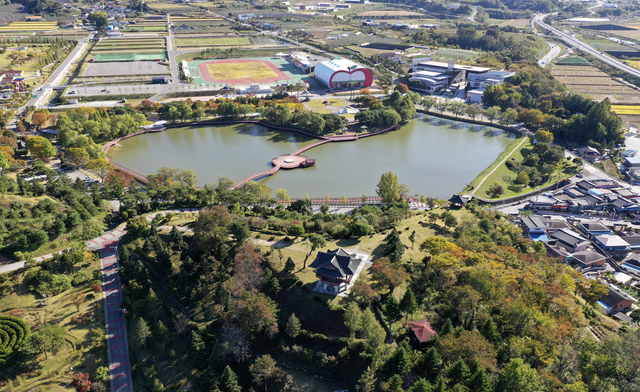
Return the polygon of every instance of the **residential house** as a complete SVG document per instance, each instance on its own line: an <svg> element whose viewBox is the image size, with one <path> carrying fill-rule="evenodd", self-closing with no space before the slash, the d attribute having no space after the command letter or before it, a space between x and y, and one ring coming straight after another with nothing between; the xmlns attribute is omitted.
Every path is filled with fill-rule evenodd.
<svg viewBox="0 0 640 392"><path fill-rule="evenodd" d="M548 219L548 224L547 228L549 233L553 233L554 232L562 229L566 229L571 230L572 226L564 220L560 219L550 219L549 221Z"/></svg>
<svg viewBox="0 0 640 392"><path fill-rule="evenodd" d="M547 250L547 255L555 260L559 263L565 261L566 257L569 256L569 252L558 242L554 240L554 241L543 242Z"/></svg>
<svg viewBox="0 0 640 392"><path fill-rule="evenodd" d="M630 201L626 199L618 198L609 205L618 213L631 213L635 212L640 211L640 205L636 203Z"/></svg>
<svg viewBox="0 0 640 392"><path fill-rule="evenodd" d="M577 228L586 234L591 236L595 236L608 235L613 234L611 230L607 227L601 223L597 221L589 221L587 222L580 222L577 226Z"/></svg>
<svg viewBox="0 0 640 392"><path fill-rule="evenodd" d="M606 251L617 252L626 251L630 251L629 245L627 242L617 235L607 234L607 235L594 236L594 242L600 246Z"/></svg>
<svg viewBox="0 0 640 392"><path fill-rule="evenodd" d="M521 225L525 232L528 237L535 241L546 241L549 239L546 235L548 228L548 223L546 219L540 216L531 216L527 217L523 217L521 220Z"/></svg>
<svg viewBox="0 0 640 392"><path fill-rule="evenodd" d="M550 196L537 195L530 198L529 201L528 207L535 210L552 210L559 204L564 203L554 197Z"/></svg>
<svg viewBox="0 0 640 392"><path fill-rule="evenodd" d="M626 199L635 200L640 196L636 194L630 190L626 188L619 188L617 189L612 190L621 197Z"/></svg>
<svg viewBox="0 0 640 392"><path fill-rule="evenodd" d="M407 324L413 335L412 339L416 341L420 344L424 344L428 342L437 335L437 333L426 319L422 319L424 320L410 321Z"/></svg>
<svg viewBox="0 0 640 392"><path fill-rule="evenodd" d="M627 271L635 275L640 275L640 254L634 253L630 253L622 260L621 267Z"/></svg>
<svg viewBox="0 0 640 392"><path fill-rule="evenodd" d="M628 169L635 168L640 168L640 158L636 157L624 157L623 162L622 162L624 167Z"/></svg>
<svg viewBox="0 0 640 392"><path fill-rule="evenodd" d="M609 286L609 292L598 301L598 304L604 308L607 313L611 315L620 312L625 312L631 309L633 303L638 301L611 283Z"/></svg>
<svg viewBox="0 0 640 392"><path fill-rule="evenodd" d="M586 180L579 181L581 182L576 183L576 186L585 192L586 192L590 189L598 187L595 184L590 181Z"/></svg>
<svg viewBox="0 0 640 392"><path fill-rule="evenodd" d="M350 252L341 248L335 250L324 252L319 252L310 267L314 268L314 272L319 279L314 290L334 294L338 294L342 292L346 292L355 281L362 267L367 260L369 255L365 253L355 251Z"/></svg>
<svg viewBox="0 0 640 392"><path fill-rule="evenodd" d="M579 149L574 150L577 154L588 160L592 161L601 156L598 150L592 147L586 146L588 147L577 148Z"/></svg>
<svg viewBox="0 0 640 392"><path fill-rule="evenodd" d="M580 188L576 187L572 187L564 190L564 192L574 198L578 198L583 197L587 194Z"/></svg>
<svg viewBox="0 0 640 392"><path fill-rule="evenodd" d="M633 232L625 232L620 234L621 238L622 238L628 243L631 250L640 250L640 234L637 234Z"/></svg>
<svg viewBox="0 0 640 392"><path fill-rule="evenodd" d="M569 262L573 261L579 264L582 268L589 267L598 266L602 266L606 263L607 257L599 253L595 252L591 250L586 250L584 251L576 252L568 255L566 259Z"/></svg>
<svg viewBox="0 0 640 392"><path fill-rule="evenodd" d="M586 249L590 243L587 239L583 237L574 231L566 229L562 229L548 235L550 242L553 241L551 245L556 244L562 246L566 251L571 252L575 252L582 251Z"/></svg>
<svg viewBox="0 0 640 392"><path fill-rule="evenodd" d="M594 179L589 181L599 188L606 189L610 189L617 188L621 185L618 182L610 179Z"/></svg>

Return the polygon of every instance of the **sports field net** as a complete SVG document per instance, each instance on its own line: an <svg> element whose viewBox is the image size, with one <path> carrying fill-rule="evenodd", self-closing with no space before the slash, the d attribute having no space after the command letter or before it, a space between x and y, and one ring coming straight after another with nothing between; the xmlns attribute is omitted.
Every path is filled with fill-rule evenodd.
<svg viewBox="0 0 640 392"><path fill-rule="evenodd" d="M151 61L160 60L166 60L166 55L164 51L160 52L148 52L138 53L134 52L130 53L98 53L94 56L93 61L96 62L127 61L142 61L147 60Z"/></svg>

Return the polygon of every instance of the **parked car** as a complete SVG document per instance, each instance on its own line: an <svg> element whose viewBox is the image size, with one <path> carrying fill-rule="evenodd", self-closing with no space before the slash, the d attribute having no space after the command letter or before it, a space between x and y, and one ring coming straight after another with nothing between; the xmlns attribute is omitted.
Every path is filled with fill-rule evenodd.
<svg viewBox="0 0 640 392"><path fill-rule="evenodd" d="M576 176L578 178L584 178L584 174L582 173L577 173Z"/></svg>

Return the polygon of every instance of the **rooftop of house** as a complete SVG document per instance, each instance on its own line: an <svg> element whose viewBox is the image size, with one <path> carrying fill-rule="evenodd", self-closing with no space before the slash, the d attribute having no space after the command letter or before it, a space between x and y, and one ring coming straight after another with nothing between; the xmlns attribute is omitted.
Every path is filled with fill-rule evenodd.
<svg viewBox="0 0 640 392"><path fill-rule="evenodd" d="M577 252L571 254L571 257L579 263L587 266L602 260L606 260L606 256L596 252L589 250Z"/></svg>
<svg viewBox="0 0 640 392"><path fill-rule="evenodd" d="M585 228L585 230L592 232L593 231L599 231L597 232L604 231L609 231L611 230L601 223L597 221L590 221L586 222L582 222L580 225Z"/></svg>
<svg viewBox="0 0 640 392"><path fill-rule="evenodd" d="M562 258L566 257L570 254L569 253L563 245L557 241L548 241L544 243L547 249L547 253L550 257L557 258Z"/></svg>
<svg viewBox="0 0 640 392"><path fill-rule="evenodd" d="M324 276L338 278L343 278L350 275L354 275L358 267L364 260L360 256L355 253L346 252L342 247L335 250L324 252L318 252L318 253L315 259L309 266L314 269L314 273Z"/></svg>
<svg viewBox="0 0 640 392"><path fill-rule="evenodd" d="M601 301L612 307L617 304L625 300L631 300L633 303L638 301L624 292L614 285L610 284L609 287L609 292L605 295L600 298L600 302Z"/></svg>
<svg viewBox="0 0 640 392"><path fill-rule="evenodd" d="M426 319L422 319L424 320L410 321L407 323L409 328L412 330L416 337L421 343L425 343L437 335L437 333Z"/></svg>
<svg viewBox="0 0 640 392"><path fill-rule="evenodd" d="M550 234L550 239L555 239L565 244L573 247L581 243L589 241L587 239L581 236L577 233L571 230L566 229L562 229Z"/></svg>
<svg viewBox="0 0 640 392"><path fill-rule="evenodd" d="M549 231L553 232L562 229L571 229L572 227L564 220L554 219L552 219L548 221L548 227Z"/></svg>
<svg viewBox="0 0 640 392"><path fill-rule="evenodd" d="M632 232L624 232L619 235L625 240L625 241L631 245L640 245L640 234L639 234Z"/></svg>
<svg viewBox="0 0 640 392"><path fill-rule="evenodd" d="M576 186L584 190L588 190L597 186L591 182L586 180L579 181L581 182L576 183Z"/></svg>
<svg viewBox="0 0 640 392"><path fill-rule="evenodd" d="M545 217L533 215L535 216L531 216L523 217L521 220L523 225L528 229L543 227L547 227L548 223L546 219L544 218Z"/></svg>
<svg viewBox="0 0 640 392"><path fill-rule="evenodd" d="M638 157L624 157L625 164L626 163L633 165L640 165L640 158Z"/></svg>
<svg viewBox="0 0 640 392"><path fill-rule="evenodd" d="M627 242L617 235L600 235L602 236L597 236L595 237L597 241L608 247L628 247L629 245Z"/></svg>

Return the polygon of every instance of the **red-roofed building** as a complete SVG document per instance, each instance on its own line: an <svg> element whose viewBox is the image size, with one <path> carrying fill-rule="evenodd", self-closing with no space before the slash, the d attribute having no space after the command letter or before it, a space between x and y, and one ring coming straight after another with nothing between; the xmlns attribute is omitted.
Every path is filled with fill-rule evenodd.
<svg viewBox="0 0 640 392"><path fill-rule="evenodd" d="M414 334L416 340L421 344L427 343L430 340L437 335L437 333L426 319L422 319L424 320L411 321L407 323L409 327Z"/></svg>

